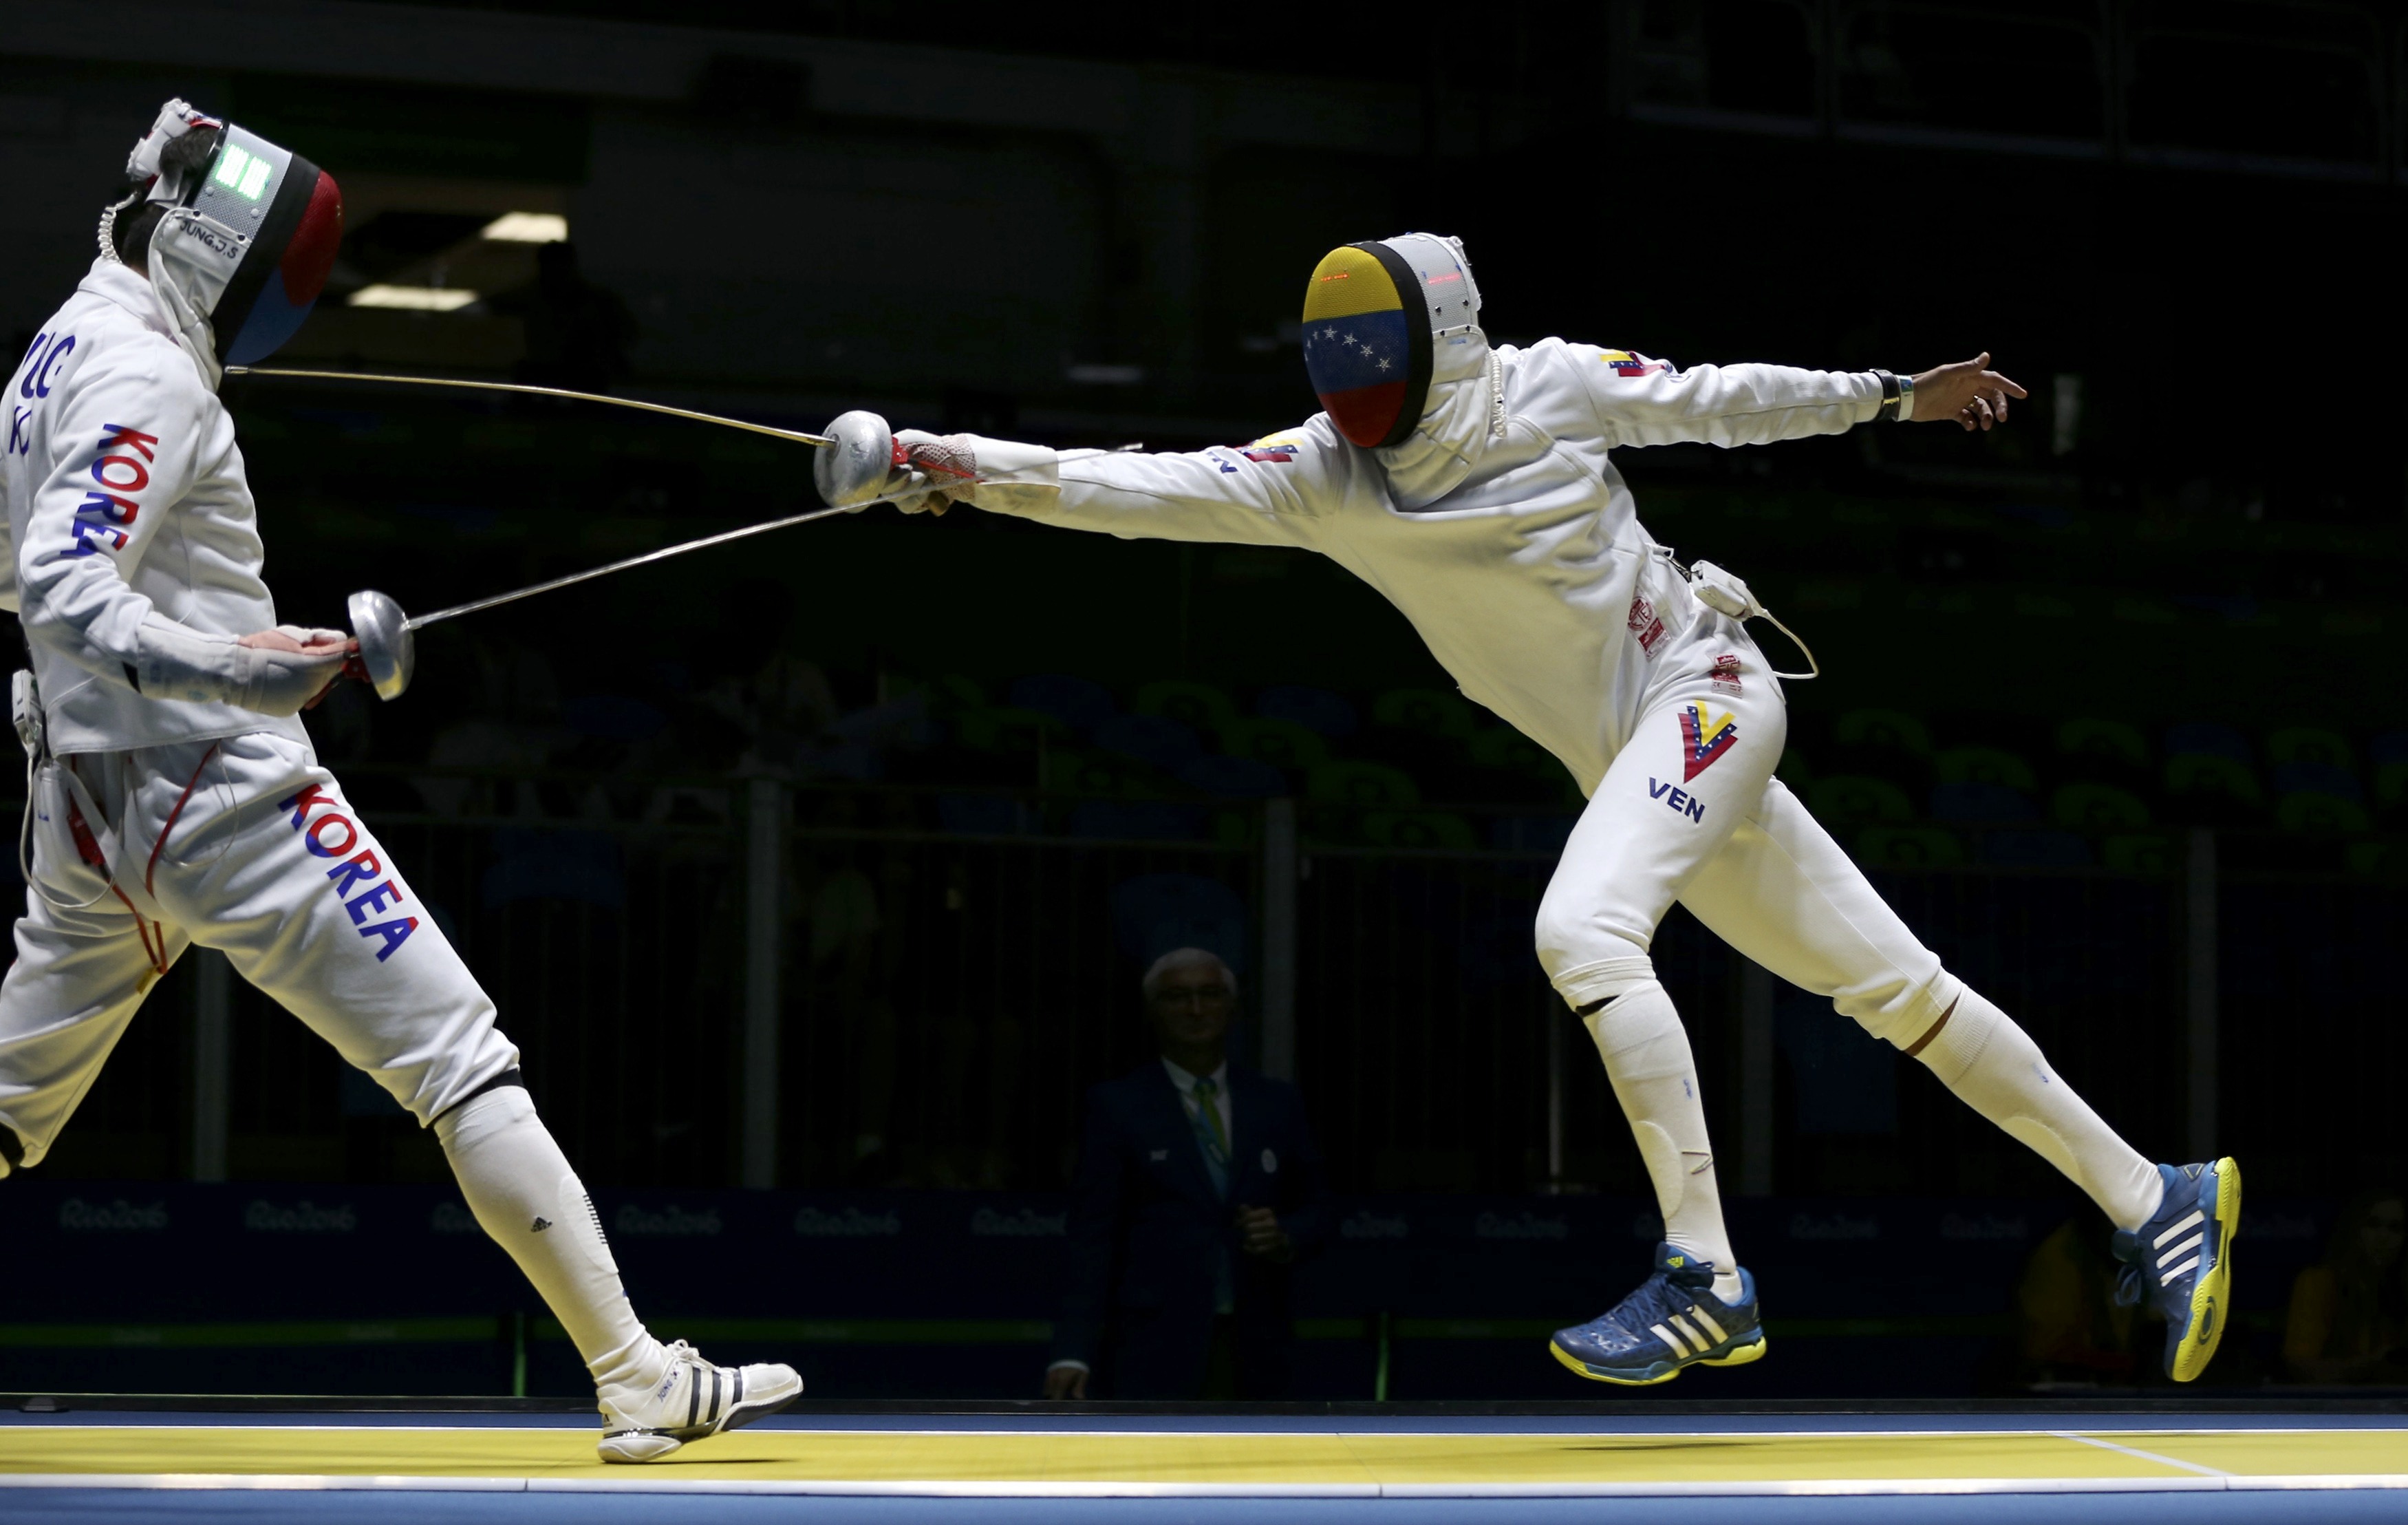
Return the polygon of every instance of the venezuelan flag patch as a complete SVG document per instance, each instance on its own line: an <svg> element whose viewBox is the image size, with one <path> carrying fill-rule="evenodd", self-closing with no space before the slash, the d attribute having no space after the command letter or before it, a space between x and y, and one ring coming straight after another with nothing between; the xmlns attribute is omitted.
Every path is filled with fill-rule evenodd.
<svg viewBox="0 0 2408 1525"><path fill-rule="evenodd" d="M1304 359L1316 395L1342 436L1363 449L1400 444L1418 421L1426 402L1430 367L1430 335L1417 277L1400 255L1378 243L1358 243L1334 250L1317 265L1309 286L1302 317Z"/></svg>

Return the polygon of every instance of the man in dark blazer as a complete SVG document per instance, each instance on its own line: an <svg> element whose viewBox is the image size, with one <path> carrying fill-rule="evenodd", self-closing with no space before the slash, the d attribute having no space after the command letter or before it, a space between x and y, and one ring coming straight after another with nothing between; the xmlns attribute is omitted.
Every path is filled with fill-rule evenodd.
<svg viewBox="0 0 2408 1525"><path fill-rule="evenodd" d="M1085 1398L1093 1379L1100 1396L1172 1399L1283 1397L1288 1391L1293 1334L1288 1288L1294 1262L1317 1248L1328 1231L1323 1163L1295 1087L1226 1062L1226 1048L1238 986L1226 963L1211 952L1190 948L1167 954L1147 971L1142 991L1161 1057L1089 1090L1070 1217L1068 1279L1043 1391L1051 1398Z"/></svg>

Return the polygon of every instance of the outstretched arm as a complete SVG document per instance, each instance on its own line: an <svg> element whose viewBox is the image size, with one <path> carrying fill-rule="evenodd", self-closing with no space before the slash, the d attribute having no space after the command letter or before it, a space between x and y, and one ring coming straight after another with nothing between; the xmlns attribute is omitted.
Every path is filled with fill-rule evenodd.
<svg viewBox="0 0 2408 1525"><path fill-rule="evenodd" d="M1700 442L1728 447L1841 432L1882 415L1885 383L1875 372L1835 372L1762 364L1695 367L1685 371L1635 352L1568 345L1593 400L1609 446ZM2008 398L2027 396L2021 387L1987 367L1987 353L1972 361L1926 371L1907 383L1915 422L1955 417L1967 428L1987 428L2005 419Z"/></svg>
<svg viewBox="0 0 2408 1525"><path fill-rule="evenodd" d="M946 498L1040 522L1128 538L1312 547L1326 522L1357 497L1378 498L1383 489L1366 460L1317 417L1302 427L1245 445L1187 453L1086 452L1063 453L973 436L897 435L897 443L932 489L928 497L907 507L941 509Z"/></svg>

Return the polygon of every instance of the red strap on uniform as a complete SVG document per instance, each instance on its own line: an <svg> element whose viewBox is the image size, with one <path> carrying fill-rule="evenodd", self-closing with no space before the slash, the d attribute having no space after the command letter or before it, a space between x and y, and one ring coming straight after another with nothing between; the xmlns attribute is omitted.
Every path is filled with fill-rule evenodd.
<svg viewBox="0 0 2408 1525"><path fill-rule="evenodd" d="M145 891L155 899L155 867L165 843L194 790L204 769L221 744L213 741L206 751L163 826L146 865Z"/></svg>

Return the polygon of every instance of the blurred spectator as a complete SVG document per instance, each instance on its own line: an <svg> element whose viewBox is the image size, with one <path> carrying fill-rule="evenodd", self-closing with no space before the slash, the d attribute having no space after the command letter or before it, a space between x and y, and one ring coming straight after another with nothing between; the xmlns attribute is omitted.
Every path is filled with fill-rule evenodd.
<svg viewBox="0 0 2408 1525"><path fill-rule="evenodd" d="M1102 1393L1120 1398L1279 1398L1288 1390L1292 1322L1289 1311L1290 1268L1327 1233L1322 1161L1295 1087L1227 1063L1225 1049L1238 993L1234 975L1219 956L1184 947L1157 958L1141 984L1160 1058L1089 1091L1071 1211L1068 1282L1043 1391L1050 1398L1085 1398L1093 1374Z"/></svg>
<svg viewBox="0 0 2408 1525"><path fill-rule="evenodd" d="M799 855L786 901L808 920L806 985L810 1019L840 1063L849 1115L849 1154L841 1167L846 1180L858 1185L895 1185L899 1161L891 1149L901 1029L892 993L905 950L904 904L910 879L909 856L870 844L830 841L813 842ZM811 824L823 830L844 832L882 824L865 815L866 799L840 792L814 799Z"/></svg>
<svg viewBox="0 0 2408 1525"><path fill-rule="evenodd" d="M523 313L527 355L518 367L519 379L527 383L592 392L608 392L630 369L625 353L637 336L637 325L628 307L617 295L583 277L575 245L563 241L545 244L537 251L538 277L532 287L514 304Z"/></svg>
<svg viewBox="0 0 2408 1525"><path fill-rule="evenodd" d="M2155 1367L2135 1360L2136 1306L2118 1305L2116 1290L2120 1268L2108 1250L2113 1229L2098 1213L2086 1212L2067 1220L2037 1245L2028 1259L2015 1295L2020 1326L2018 1376L2022 1385L2127 1385ZM2145 1343L2161 1337L2161 1330L2145 1325L2139 1338Z"/></svg>
<svg viewBox="0 0 2408 1525"><path fill-rule="evenodd" d="M573 798L547 799L540 785L524 775L542 770L576 737L560 724L561 698L551 656L544 650L507 638L475 646L480 699L473 716L448 727L437 734L425 761L452 772L412 780L431 813L443 816L483 815L536 820L573 814Z"/></svg>
<svg viewBox="0 0 2408 1525"><path fill-rule="evenodd" d="M2393 1189L2361 1193L2345 1206L2334 1229L2324 1261L2300 1272L2294 1282L2286 1314L2283 1349L2286 1365L2298 1381L2319 1384L2408 1383L2408 1268L2403 1268L2403 1243L2408 1243L2408 1195Z"/></svg>

